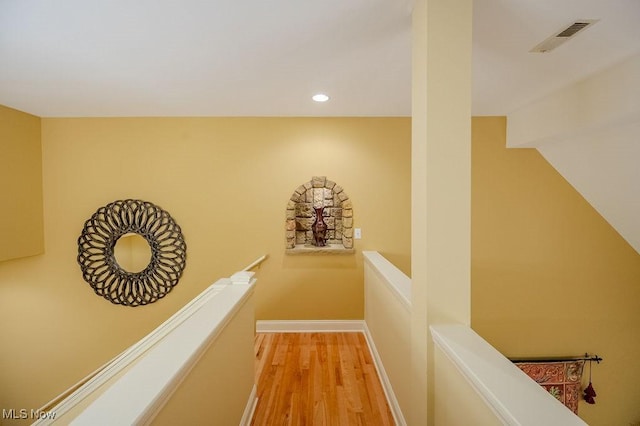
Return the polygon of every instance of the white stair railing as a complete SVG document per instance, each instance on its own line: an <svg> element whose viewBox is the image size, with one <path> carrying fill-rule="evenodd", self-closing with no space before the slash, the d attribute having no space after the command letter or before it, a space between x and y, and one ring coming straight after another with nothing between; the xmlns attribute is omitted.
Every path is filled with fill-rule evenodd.
<svg viewBox="0 0 640 426"><path fill-rule="evenodd" d="M246 284L252 286L255 281L252 277L253 273L248 271L259 265L266 259L268 255L263 255L241 270L243 277L239 282L233 279L238 273L229 278L222 278L207 288L154 330L117 356L75 384L39 409L38 413L55 413L51 416L42 415L34 424L39 426L52 424L59 419L78 407L93 394L111 382L150 349L156 346L181 325L204 307L228 287L239 284ZM247 288L244 292L227 290L227 293L236 295L236 297L224 296L227 302L237 304L251 288ZM227 310L232 311L234 305L230 305ZM250 279L246 280L247 275Z"/></svg>

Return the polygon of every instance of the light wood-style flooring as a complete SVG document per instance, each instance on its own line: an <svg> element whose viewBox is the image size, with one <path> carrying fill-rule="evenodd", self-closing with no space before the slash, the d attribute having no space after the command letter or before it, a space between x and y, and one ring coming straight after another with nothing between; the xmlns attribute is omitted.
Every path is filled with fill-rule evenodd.
<svg viewBox="0 0 640 426"><path fill-rule="evenodd" d="M251 424L256 426L271 425L311 425L315 426L330 425L344 426L357 425L395 425L363 333L347 333L258 333L255 338L256 372L258 403Z"/></svg>

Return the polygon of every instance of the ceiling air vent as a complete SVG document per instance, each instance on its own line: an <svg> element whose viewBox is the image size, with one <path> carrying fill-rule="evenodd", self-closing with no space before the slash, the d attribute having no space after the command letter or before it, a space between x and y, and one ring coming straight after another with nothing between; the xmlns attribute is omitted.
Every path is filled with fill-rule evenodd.
<svg viewBox="0 0 640 426"><path fill-rule="evenodd" d="M579 20L562 29L533 48L530 52L541 53L546 53L551 51L567 41L574 37L580 32L591 26L599 20L596 19L589 19L585 20Z"/></svg>

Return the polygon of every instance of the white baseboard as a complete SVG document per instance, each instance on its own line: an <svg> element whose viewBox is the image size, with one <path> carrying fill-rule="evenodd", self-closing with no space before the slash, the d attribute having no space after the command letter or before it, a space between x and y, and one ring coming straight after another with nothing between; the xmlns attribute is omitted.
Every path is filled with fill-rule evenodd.
<svg viewBox="0 0 640 426"><path fill-rule="evenodd" d="M403 426L407 425L400 407L392 388L389 378L385 370L380 356L375 345L374 341L366 322L363 322L364 328L363 332L366 339L373 358L374 364L380 379L396 425Z"/></svg>
<svg viewBox="0 0 640 426"><path fill-rule="evenodd" d="M255 384L254 384L246 405L240 422L240 426L249 426L253 417L257 404L258 400L257 395L257 389Z"/></svg>
<svg viewBox="0 0 640 426"><path fill-rule="evenodd" d="M256 332L262 333L275 332L285 333L290 332L360 332L364 331L365 324L363 320L258 320L256 323Z"/></svg>

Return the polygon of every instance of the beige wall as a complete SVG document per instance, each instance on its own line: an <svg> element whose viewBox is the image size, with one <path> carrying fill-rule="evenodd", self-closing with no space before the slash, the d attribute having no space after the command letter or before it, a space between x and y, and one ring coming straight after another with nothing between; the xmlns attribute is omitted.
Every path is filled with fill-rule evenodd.
<svg viewBox="0 0 640 426"><path fill-rule="evenodd" d="M640 255L533 149L505 149L505 119L501 117L473 118L472 177L472 326L477 332L506 356L517 357L581 355L587 351L603 356L604 362L593 367L593 384L598 394L595 405L579 404L580 416L591 425L626 425L640 420L640 369L635 358L640 351L639 325L640 321Z"/></svg>
<svg viewBox="0 0 640 426"><path fill-rule="evenodd" d="M40 133L41 129L40 118L0 105L0 192L2 201L0 211L0 262L11 259L41 254L44 249L41 158L41 150Z"/></svg>
<svg viewBox="0 0 640 426"><path fill-rule="evenodd" d="M284 210L291 191L314 175L325 175L342 185L354 204L354 221L364 231L355 248L377 250L408 274L409 270L409 149L410 119L299 119L43 119L42 126L46 255L0 263L0 384L0 408L36 408L141 337L216 279L232 273L265 252L271 256L261 268L256 300L258 319L362 318L362 256L284 256ZM472 324L475 330L507 356L567 355L595 351L606 359L594 369L594 385L598 393L596 406L581 404L581 414L589 424L625 424L640 419L638 373L633 356L640 350L636 326L640 321L637 303L640 297L640 260L638 254L533 150L505 150L503 117L473 119L472 222ZM79 275L76 240L86 219L102 204L125 197L145 198L167 209L182 227L188 246L188 264L182 280L170 297L144 308L120 308L96 297ZM318 145L327 151L317 155Z"/></svg>
<svg viewBox="0 0 640 426"><path fill-rule="evenodd" d="M363 274L361 250L376 249L407 273L410 269L410 118L165 118L87 119L42 119L42 133L46 255L0 263L0 375L0 407L35 409L142 337L215 280L239 270L264 253L270 256L258 272L260 278L256 293L256 319L363 319ZM98 297L82 279L77 261L77 239L85 222L95 210L113 200L136 197L154 202L168 211L182 228L187 244L187 264L182 280L168 297L148 306L136 308L118 307ZM287 201L296 187L315 175L325 175L342 186L353 202L355 226L362 228L362 240L355 241L356 255L284 256L285 242L284 226Z"/></svg>

